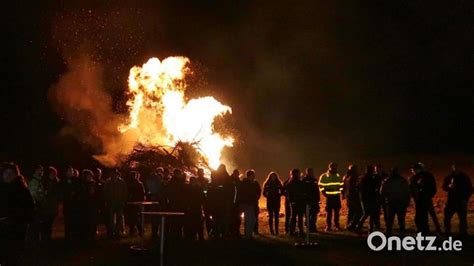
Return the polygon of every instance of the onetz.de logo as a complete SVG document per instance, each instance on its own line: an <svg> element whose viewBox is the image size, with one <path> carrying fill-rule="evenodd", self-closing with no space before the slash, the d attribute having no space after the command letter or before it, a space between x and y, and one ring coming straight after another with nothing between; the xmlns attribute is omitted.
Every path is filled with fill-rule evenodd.
<svg viewBox="0 0 474 266"><path fill-rule="evenodd" d="M389 250L402 251L411 251L415 250L424 251L462 251L462 242L459 240L454 240L450 237L442 242L440 246L435 245L437 237L433 236L424 236L419 233L415 237L411 236L406 236L402 238L395 236L391 236L387 238L383 233L378 231L375 231L368 235L367 244L370 249L374 251Z"/></svg>

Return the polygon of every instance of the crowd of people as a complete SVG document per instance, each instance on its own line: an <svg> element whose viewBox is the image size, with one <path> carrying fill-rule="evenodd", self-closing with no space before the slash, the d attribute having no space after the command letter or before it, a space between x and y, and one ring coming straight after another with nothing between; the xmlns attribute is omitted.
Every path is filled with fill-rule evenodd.
<svg viewBox="0 0 474 266"><path fill-rule="evenodd" d="M240 228L243 220L243 237L249 239L259 232L259 200L262 194L266 199L269 227L271 235L279 235L281 200L284 196L285 233L293 237L317 232L317 220L323 198L326 212L326 231L342 230L340 223L340 211L344 199L348 208L346 230L360 232L368 218L369 232L381 229L380 217L383 211L386 235L391 235L396 215L400 234L405 234L405 215L411 199L415 202L415 219L416 229L423 234L430 234L428 219L433 218L436 234L442 232L432 200L437 190L435 179L422 163L413 164L411 178L405 179L395 167L387 174L380 165L366 167L365 173L361 175L356 165L350 165L344 175L339 173L337 163L330 163L326 172L316 177L312 168L308 168L303 173L298 169L291 170L288 178L283 183L276 172L270 172L261 187L257 180L255 171L248 169L242 177L237 169L229 175L225 166L221 165L206 179L204 169L198 169L193 175L182 170L159 167L143 178L138 171L120 171L116 169L107 170L105 176L100 168L78 170L68 165L61 173L54 167L37 166L29 178L22 177L18 165L11 163L2 163L0 170L0 240L7 248L2 250L3 256L16 259L26 239L35 243L45 243L52 238L54 221L62 209L65 236L66 240L81 239L92 240L98 235L98 224L105 224L108 237L115 238L143 233L139 204L128 204L146 201L155 203L149 209L185 213L183 217L173 218L166 232L173 236L203 241L207 232L208 238L229 239L241 237ZM446 234L451 234L451 219L456 212L459 216L460 234L467 235L467 220L468 202L472 192L470 177L453 165L451 174L444 179L442 189L447 192L447 200L444 212L444 228ZM158 237L159 227L158 220L151 218L152 238ZM309 225L305 231L304 222Z"/></svg>

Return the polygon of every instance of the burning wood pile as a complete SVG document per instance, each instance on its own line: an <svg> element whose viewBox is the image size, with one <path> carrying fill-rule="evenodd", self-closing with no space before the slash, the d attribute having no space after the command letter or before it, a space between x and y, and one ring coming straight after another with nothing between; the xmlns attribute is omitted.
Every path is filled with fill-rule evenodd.
<svg viewBox="0 0 474 266"><path fill-rule="evenodd" d="M125 166L127 168L138 170L143 173L150 173L159 167L164 167L179 168L187 172L194 172L198 167L210 168L206 160L198 151L197 143L191 143L178 141L174 147L169 151L170 147L160 146L152 146L137 145L132 152L124 158Z"/></svg>
<svg viewBox="0 0 474 266"><path fill-rule="evenodd" d="M221 162L222 150L226 147L231 147L234 141L231 136L223 136L214 130L214 122L216 118L231 113L231 108L221 103L211 96L189 99L185 95L186 86L185 79L186 75L189 71L189 59L185 57L169 57L161 61L157 58L151 58L142 66L135 66L131 68L128 80L128 119L117 128L123 138L132 144L129 149L124 149L122 144L117 147L123 148L120 152L122 165L147 172L161 166L181 168L186 171L194 170L198 167L203 167L209 169L216 169Z"/></svg>

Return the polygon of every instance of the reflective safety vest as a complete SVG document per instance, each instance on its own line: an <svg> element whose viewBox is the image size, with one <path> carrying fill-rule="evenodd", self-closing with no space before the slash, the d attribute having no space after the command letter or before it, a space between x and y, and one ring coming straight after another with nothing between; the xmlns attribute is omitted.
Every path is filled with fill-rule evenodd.
<svg viewBox="0 0 474 266"><path fill-rule="evenodd" d="M337 195L342 193L344 183L343 182L343 177L338 174L339 173L333 174L326 172L320 176L318 185L321 192L325 192L328 195Z"/></svg>

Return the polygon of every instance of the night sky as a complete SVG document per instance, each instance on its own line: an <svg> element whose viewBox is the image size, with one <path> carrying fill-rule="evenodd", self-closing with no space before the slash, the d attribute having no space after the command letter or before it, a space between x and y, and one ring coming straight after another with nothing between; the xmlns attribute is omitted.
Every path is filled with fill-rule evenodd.
<svg viewBox="0 0 474 266"><path fill-rule="evenodd" d="M239 168L253 167L262 171L272 169L286 171L291 167L321 166L332 160L350 161L362 158L384 158L409 154L472 154L474 150L474 92L473 87L474 53L472 3L468 1L393 1L335 1L123 1L119 4L92 4L96 1L42 1L34 5L19 4L4 10L2 42L1 139L0 160L11 160L26 164L72 164L82 167L96 163L90 156L101 147L93 147L64 132L69 123L48 96L50 90L71 67L68 62L76 58L88 58L100 66L102 73L101 86L112 96L114 111L125 112L126 82L130 66L143 64L149 57L186 56L191 59L194 73L189 96L211 95L234 109L227 125L237 137L236 147L227 153Z"/></svg>

